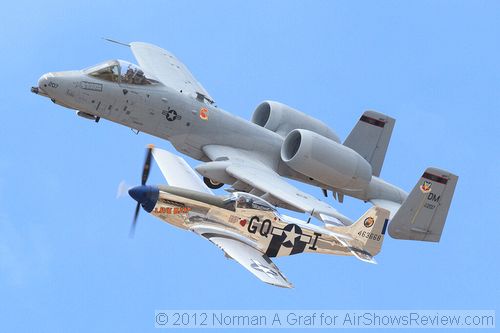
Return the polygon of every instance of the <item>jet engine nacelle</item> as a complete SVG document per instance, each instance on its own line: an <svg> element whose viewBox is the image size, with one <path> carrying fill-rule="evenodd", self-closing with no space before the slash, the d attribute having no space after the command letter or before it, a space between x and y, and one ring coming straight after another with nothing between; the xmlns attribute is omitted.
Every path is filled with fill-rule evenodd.
<svg viewBox="0 0 500 333"><path fill-rule="evenodd" d="M256 108L252 116L252 122L256 124L279 134L283 137L286 137L293 129L306 129L319 134L336 142L340 142L339 138L326 124L286 105L275 101L264 101Z"/></svg>
<svg viewBox="0 0 500 333"><path fill-rule="evenodd" d="M372 169L370 164L361 156L353 150L343 145L311 131L302 129L297 129L290 132L285 139L281 149L281 159L291 168L300 173L332 187L356 190L366 188L372 177Z"/></svg>

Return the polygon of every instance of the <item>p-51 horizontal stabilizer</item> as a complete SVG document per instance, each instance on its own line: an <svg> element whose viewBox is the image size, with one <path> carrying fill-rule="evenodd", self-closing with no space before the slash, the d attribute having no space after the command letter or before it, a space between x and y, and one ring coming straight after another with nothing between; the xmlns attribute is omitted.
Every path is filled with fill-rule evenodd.
<svg viewBox="0 0 500 333"><path fill-rule="evenodd" d="M399 239L435 242L439 242L444 226L458 178L459 177L447 171L435 168L427 168L405 201L395 215L390 224L388 230L391 237Z"/></svg>

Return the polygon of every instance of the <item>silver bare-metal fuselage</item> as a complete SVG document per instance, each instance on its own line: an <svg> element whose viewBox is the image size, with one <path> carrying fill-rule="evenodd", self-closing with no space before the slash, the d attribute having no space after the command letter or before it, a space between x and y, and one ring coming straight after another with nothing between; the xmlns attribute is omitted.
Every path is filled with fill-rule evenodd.
<svg viewBox="0 0 500 333"><path fill-rule="evenodd" d="M375 197L402 203L406 196L405 192L377 177L373 176L367 187L362 190L352 191L348 189L338 189L310 178L291 169L280 159L280 150L283 143L283 137L276 133L225 111L189 94L174 90L159 83L145 85L127 84L120 82L111 82L91 77L84 70L47 73L40 78L36 92L50 98L56 103L68 108L80 111L80 115L98 120L103 118L170 141L178 151L200 161L209 161L202 148L208 145L222 145L236 148L247 152L246 157L263 163L282 176L351 196L365 201Z"/></svg>
<svg viewBox="0 0 500 333"><path fill-rule="evenodd" d="M287 256L300 253L308 252L341 255L352 255L351 251L344 246L333 236L331 231L313 224L309 224L298 220L286 221L273 208L245 206L244 197L252 199L248 194L236 194L232 198L223 198L171 186L159 186L159 196L155 206L150 213L163 221L183 229L191 230L199 226L205 230L205 234L209 234L211 227L216 234L223 231L261 251L269 257Z"/></svg>

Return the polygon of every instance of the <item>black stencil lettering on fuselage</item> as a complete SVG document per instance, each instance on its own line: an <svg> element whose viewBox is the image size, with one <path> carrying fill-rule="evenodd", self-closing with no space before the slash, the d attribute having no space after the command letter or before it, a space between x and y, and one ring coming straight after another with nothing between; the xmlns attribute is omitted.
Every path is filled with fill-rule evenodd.
<svg viewBox="0 0 500 333"><path fill-rule="evenodd" d="M316 243L317 245L317 241L320 235L321 237L321 234L315 232L314 235L314 239L313 237L312 243L309 248L309 249L313 250L317 250Z"/></svg>
<svg viewBox="0 0 500 333"><path fill-rule="evenodd" d="M268 219L264 219L262 223L259 231L261 236L267 237L271 229L272 225L271 226L271 221Z"/></svg>
<svg viewBox="0 0 500 333"><path fill-rule="evenodd" d="M247 229L249 233L255 234L257 232L257 228L254 224L254 222L258 222L260 221L258 217L257 216L253 216L250 220L248 224L248 225Z"/></svg>

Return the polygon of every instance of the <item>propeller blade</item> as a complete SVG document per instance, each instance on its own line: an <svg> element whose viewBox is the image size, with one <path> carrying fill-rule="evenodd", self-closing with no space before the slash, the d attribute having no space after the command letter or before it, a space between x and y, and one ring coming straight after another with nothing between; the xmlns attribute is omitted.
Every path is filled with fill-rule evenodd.
<svg viewBox="0 0 500 333"><path fill-rule="evenodd" d="M149 144L147 147L146 156L143 168L142 176L141 181L141 185L145 185L149 177L151 166L152 156L152 152L154 148L154 144ZM136 206L135 212L134 215L133 220L129 234L129 237L133 237L135 233L135 230L139 213L141 207L141 203L139 201ZM124 187L124 185L120 184L120 187Z"/></svg>
<svg viewBox="0 0 500 333"><path fill-rule="evenodd" d="M130 186L125 182L127 181L122 180L118 186L117 191L116 197L117 199L123 197L128 191L128 189L132 186Z"/></svg>
<svg viewBox="0 0 500 333"><path fill-rule="evenodd" d="M145 185L148 179L151 167L152 155L152 151L154 147L154 145L150 144L147 148L146 158L144 164L141 182L141 185Z"/></svg>
<svg viewBox="0 0 500 333"><path fill-rule="evenodd" d="M137 222L138 216L140 209L140 203L137 203L136 207L132 224L130 229L129 236L131 238L133 238L135 233L136 224Z"/></svg>

